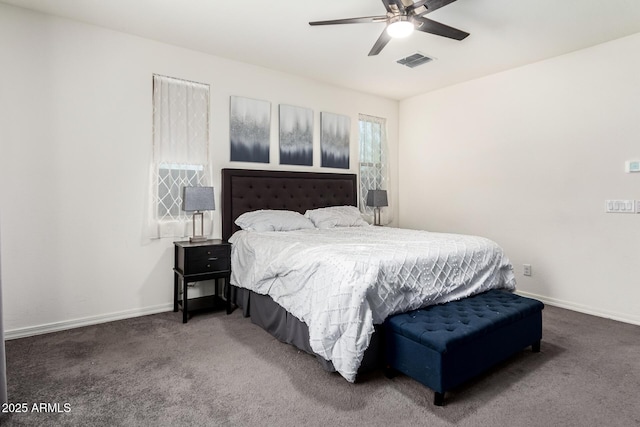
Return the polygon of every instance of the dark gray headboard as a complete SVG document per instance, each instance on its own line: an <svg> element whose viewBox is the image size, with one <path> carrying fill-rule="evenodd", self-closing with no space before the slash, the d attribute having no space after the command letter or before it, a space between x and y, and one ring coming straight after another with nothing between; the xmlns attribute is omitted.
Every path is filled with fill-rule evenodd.
<svg viewBox="0 0 640 427"><path fill-rule="evenodd" d="M348 205L357 206L357 175L351 174L255 170L237 169L222 169L222 239L227 240L238 228L234 222L237 217L246 212L262 209L273 209L297 211L303 213L308 209L313 209L322 207Z"/></svg>

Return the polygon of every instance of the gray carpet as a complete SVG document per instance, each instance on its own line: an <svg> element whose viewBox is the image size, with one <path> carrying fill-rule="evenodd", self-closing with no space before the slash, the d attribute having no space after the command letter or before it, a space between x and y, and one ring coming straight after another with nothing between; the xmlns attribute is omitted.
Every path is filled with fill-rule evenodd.
<svg viewBox="0 0 640 427"><path fill-rule="evenodd" d="M314 358L276 340L236 312L232 314L212 313L195 316L185 326L178 313L165 313L6 342L9 401L13 403L27 403L30 412L0 415L2 426L274 426L419 426L640 426L640 327L547 306L543 313L544 328L541 354L525 350L481 377L448 394L445 407L432 406L433 393L404 375L388 380L379 372L368 374L352 385L338 375L324 372ZM32 412L34 403L49 403L49 412Z"/></svg>

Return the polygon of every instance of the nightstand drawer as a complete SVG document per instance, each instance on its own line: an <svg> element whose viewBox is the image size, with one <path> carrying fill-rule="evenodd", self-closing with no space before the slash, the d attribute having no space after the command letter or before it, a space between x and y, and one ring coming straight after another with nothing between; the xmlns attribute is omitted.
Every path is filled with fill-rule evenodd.
<svg viewBox="0 0 640 427"><path fill-rule="evenodd" d="M186 251L184 270L185 274L197 274L218 271L225 271L230 270L230 248L227 244L223 246L206 246L187 248Z"/></svg>
<svg viewBox="0 0 640 427"><path fill-rule="evenodd" d="M188 260L195 259L222 258L230 258L230 247L227 245L218 245L216 246L204 246L198 247L186 248Z"/></svg>

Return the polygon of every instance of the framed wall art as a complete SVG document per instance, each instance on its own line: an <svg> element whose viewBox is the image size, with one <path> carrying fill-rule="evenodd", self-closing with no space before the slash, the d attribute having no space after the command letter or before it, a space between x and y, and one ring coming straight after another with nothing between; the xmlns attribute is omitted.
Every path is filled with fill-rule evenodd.
<svg viewBox="0 0 640 427"><path fill-rule="evenodd" d="M287 105L279 105L279 134L280 164L313 166L313 110L305 108Z"/></svg>
<svg viewBox="0 0 640 427"><path fill-rule="evenodd" d="M271 103L266 101L234 96L230 97L230 161L239 161L265 163L269 163L270 143Z"/></svg>
<svg viewBox="0 0 640 427"><path fill-rule="evenodd" d="M349 116L325 112L321 112L321 166L335 168L349 169L350 137L350 131L351 129Z"/></svg>

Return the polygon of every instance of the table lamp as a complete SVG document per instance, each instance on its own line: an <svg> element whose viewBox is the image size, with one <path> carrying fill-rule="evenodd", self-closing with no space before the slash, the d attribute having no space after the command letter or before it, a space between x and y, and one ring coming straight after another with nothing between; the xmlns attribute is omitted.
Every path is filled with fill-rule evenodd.
<svg viewBox="0 0 640 427"><path fill-rule="evenodd" d="M380 220L380 207L384 207L388 206L387 194L386 190L378 190L368 190L367 196L366 205L374 208L374 225L379 226L381 225Z"/></svg>
<svg viewBox="0 0 640 427"><path fill-rule="evenodd" d="M211 210L215 210L214 191L213 187L183 187L182 209L186 212L193 212L193 235L190 239L190 242L202 242L207 240L207 238L204 234L204 219L202 211ZM197 235L196 231L196 223L198 218L200 222L200 229Z"/></svg>

